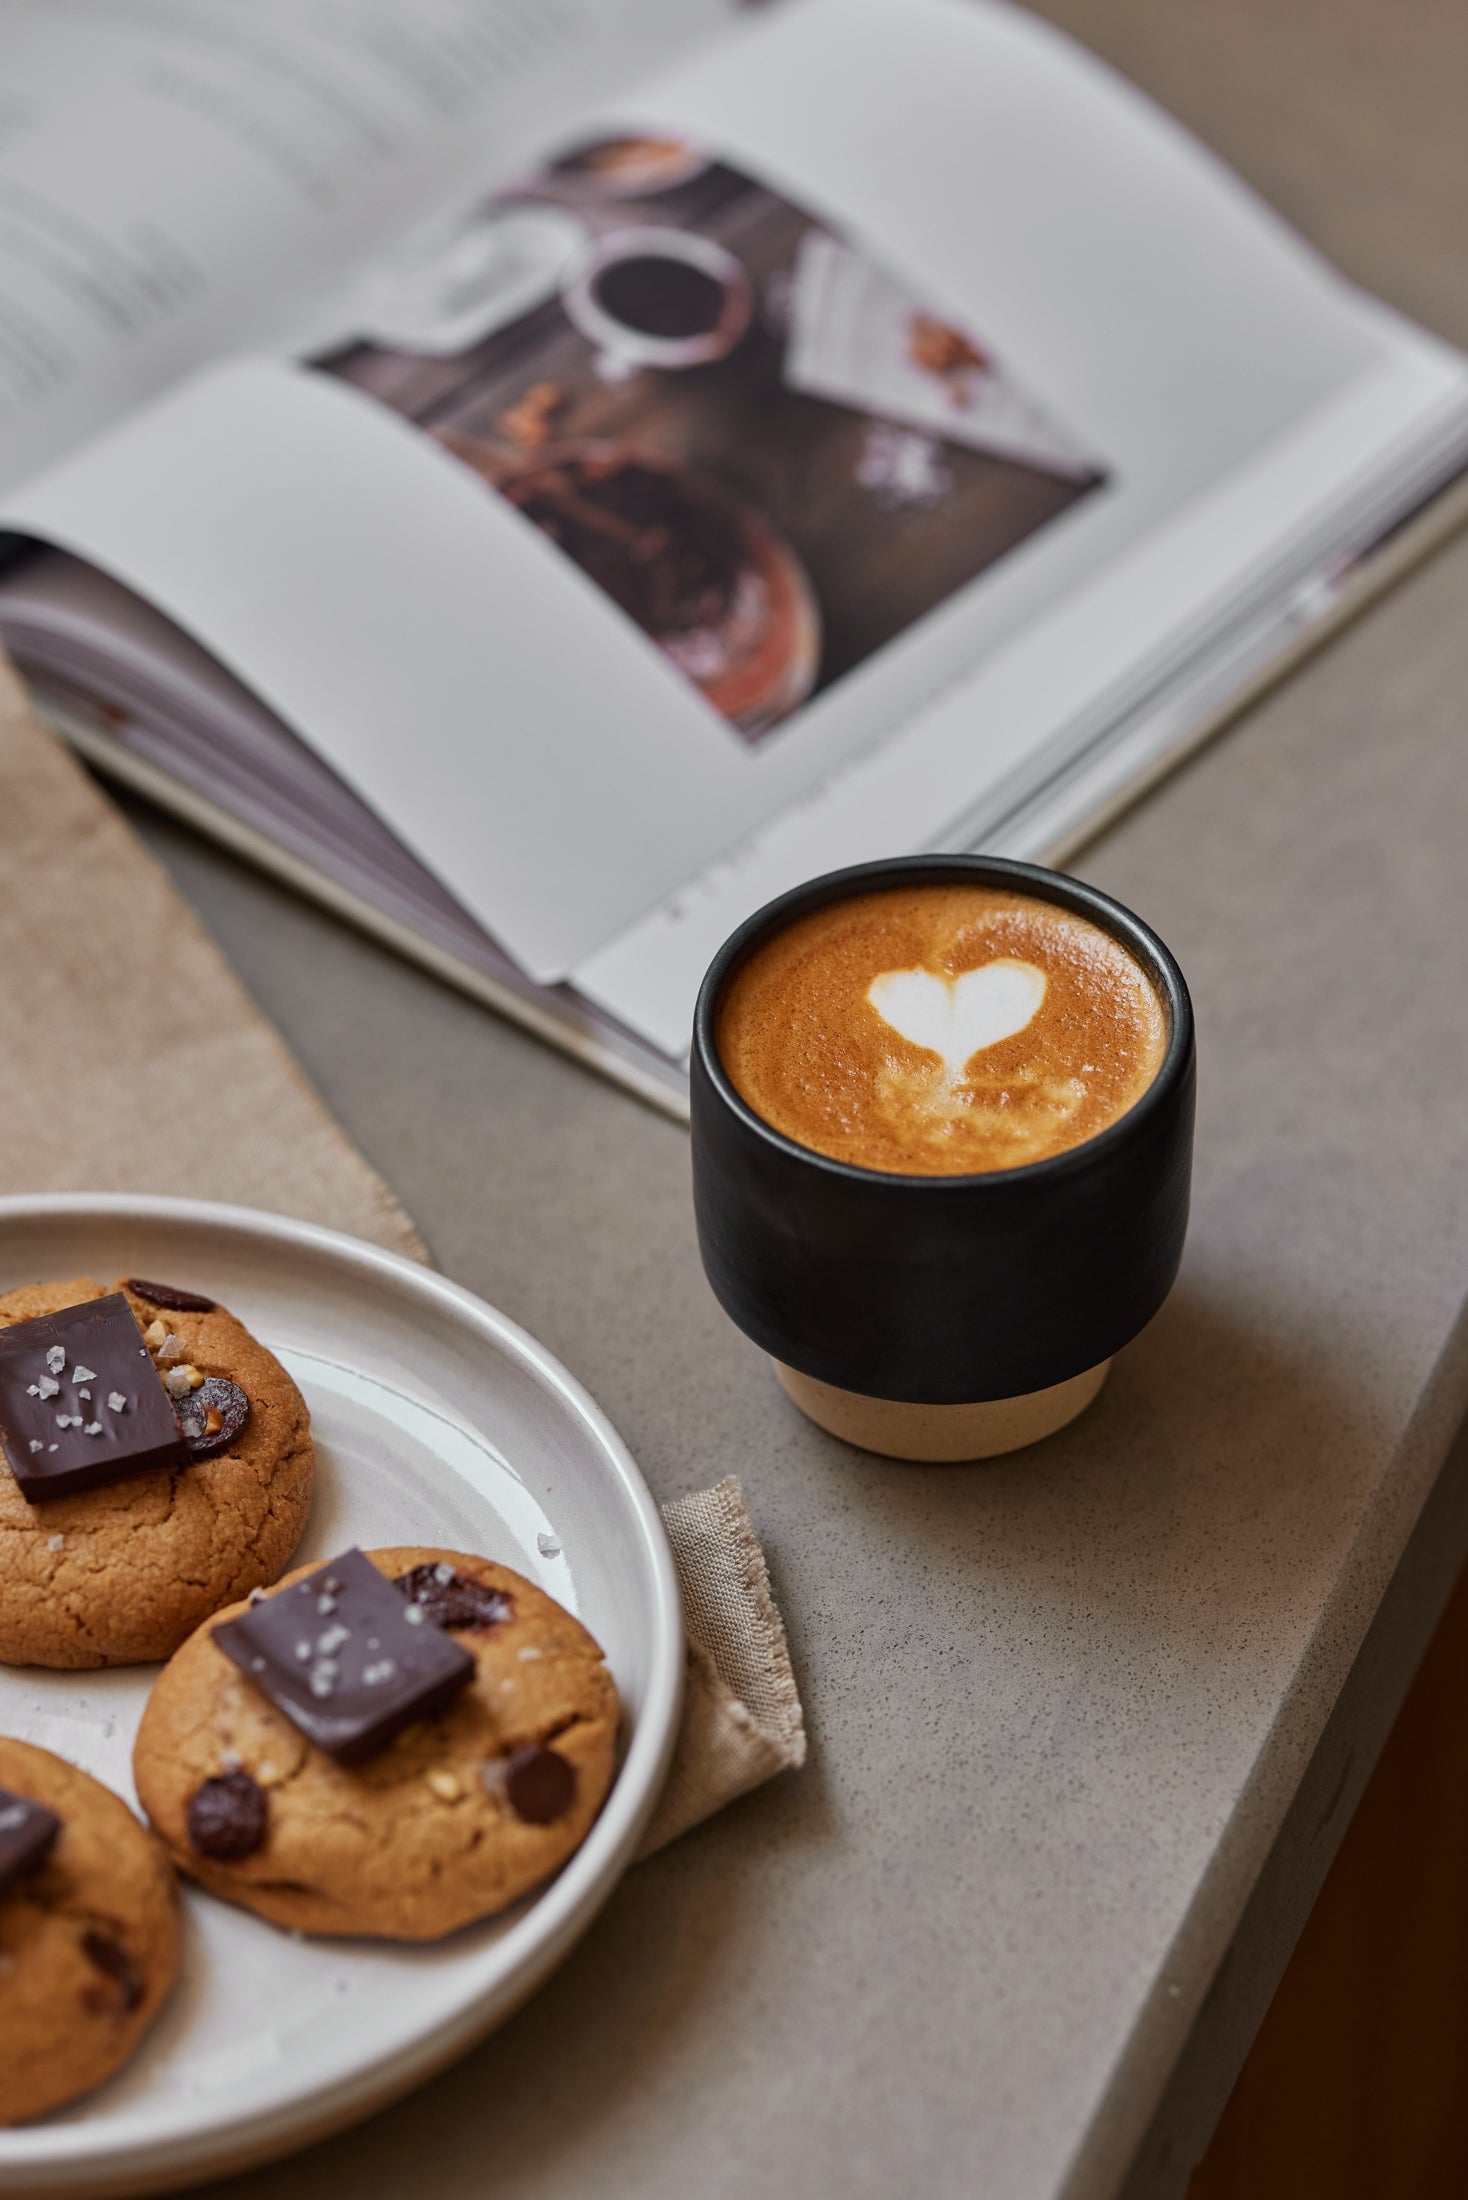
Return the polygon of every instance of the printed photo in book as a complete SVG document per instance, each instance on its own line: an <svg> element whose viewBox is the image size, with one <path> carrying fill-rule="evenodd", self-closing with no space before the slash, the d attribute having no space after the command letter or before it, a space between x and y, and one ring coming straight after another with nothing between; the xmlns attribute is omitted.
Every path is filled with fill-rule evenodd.
<svg viewBox="0 0 1468 2200"><path fill-rule="evenodd" d="M579 145L472 211L426 262L381 285L372 301L378 336L317 361L408 417L542 531L600 587L746 741L758 741L1104 480L1105 467L1021 388L980 332L963 327L826 224L708 151L674 137L618 136Z"/></svg>

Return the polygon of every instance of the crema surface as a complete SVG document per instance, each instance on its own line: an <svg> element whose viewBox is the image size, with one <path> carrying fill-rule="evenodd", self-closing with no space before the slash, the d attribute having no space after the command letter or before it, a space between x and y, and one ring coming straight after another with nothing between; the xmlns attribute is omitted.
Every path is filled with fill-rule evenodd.
<svg viewBox="0 0 1468 2200"><path fill-rule="evenodd" d="M784 1136L837 1160L888 1173L963 1175L1021 1166L1073 1147L1108 1127L1140 1098L1161 1067L1168 1039L1167 1012L1145 971L1112 935L1065 908L1028 895L967 882L882 889L832 904L797 920L762 943L729 979L715 1017L719 1059L743 1100Z"/></svg>

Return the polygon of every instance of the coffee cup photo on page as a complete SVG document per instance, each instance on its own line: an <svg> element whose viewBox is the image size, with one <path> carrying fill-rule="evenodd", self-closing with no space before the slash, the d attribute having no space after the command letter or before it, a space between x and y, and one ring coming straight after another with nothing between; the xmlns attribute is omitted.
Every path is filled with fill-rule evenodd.
<svg viewBox="0 0 1468 2200"><path fill-rule="evenodd" d="M691 1081L695 1210L703 1265L725 1312L773 1359L780 1382L808 1417L857 1447L896 1458L958 1461L1008 1453L1063 1428L1097 1397L1113 1355L1158 1312L1177 1274L1187 1225L1195 1083L1193 1017L1185 979L1165 944L1135 915L1098 890L1039 866L970 854L869 863L823 876L768 904L734 933L711 963L696 1006Z"/></svg>

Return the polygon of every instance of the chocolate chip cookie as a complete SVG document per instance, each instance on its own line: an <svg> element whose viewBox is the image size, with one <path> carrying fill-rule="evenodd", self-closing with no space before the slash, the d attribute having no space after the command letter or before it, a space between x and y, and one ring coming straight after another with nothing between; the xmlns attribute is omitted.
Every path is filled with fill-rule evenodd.
<svg viewBox="0 0 1468 2200"><path fill-rule="evenodd" d="M165 1659L210 1612L277 1578L297 1546L309 1513L315 1462L306 1405L288 1374L233 1316L205 1296L147 1279L126 1277L109 1287L87 1277L20 1288L0 1297L0 1663L85 1669Z"/></svg>
<svg viewBox="0 0 1468 2200"><path fill-rule="evenodd" d="M109 2078L129 2060L158 2014L179 1968L179 1924L174 1873L160 1845L113 1793L58 1757L22 1742L0 1738L0 2124L9 2125L43 2116Z"/></svg>
<svg viewBox="0 0 1468 2200"><path fill-rule="evenodd" d="M362 1552L287 1576L276 1588L205 1623L174 1657L154 1687L137 1735L133 1766L140 1800L177 1863L200 1884L276 1923L308 1932L429 1941L503 1908L538 1885L573 1853L588 1833L614 1777L618 1696L597 1644L577 1620L521 1575L482 1557L431 1548Z"/></svg>

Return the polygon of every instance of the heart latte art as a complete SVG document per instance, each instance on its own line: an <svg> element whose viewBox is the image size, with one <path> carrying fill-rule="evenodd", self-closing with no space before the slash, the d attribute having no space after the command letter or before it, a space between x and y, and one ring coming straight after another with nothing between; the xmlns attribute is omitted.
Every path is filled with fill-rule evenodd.
<svg viewBox="0 0 1468 2200"><path fill-rule="evenodd" d="M1167 1037L1166 1011L1145 971L1111 934L1057 904L980 883L887 888L822 907L764 940L732 976L718 1008L719 1057L744 1101L787 1137L836 1159L896 1173L966 1174L1024 1165L1083 1142L1113 1122L1141 1096L1161 1065Z"/></svg>
<svg viewBox="0 0 1468 2200"><path fill-rule="evenodd" d="M925 969L885 972L873 980L866 998L888 1024L912 1044L940 1055L951 1079L960 1075L974 1053L1018 1034L1030 1022L1043 1001L1048 982L1042 969L1013 958L1001 958L951 978Z"/></svg>

